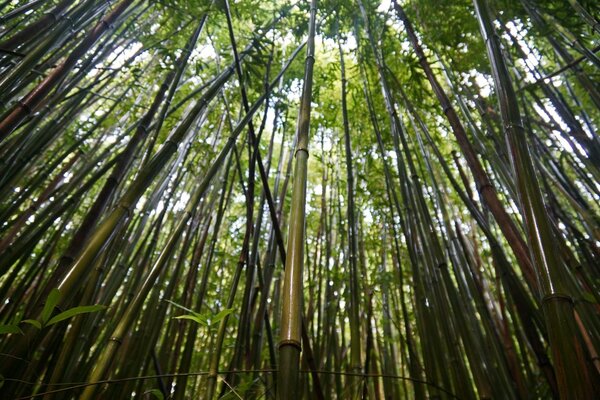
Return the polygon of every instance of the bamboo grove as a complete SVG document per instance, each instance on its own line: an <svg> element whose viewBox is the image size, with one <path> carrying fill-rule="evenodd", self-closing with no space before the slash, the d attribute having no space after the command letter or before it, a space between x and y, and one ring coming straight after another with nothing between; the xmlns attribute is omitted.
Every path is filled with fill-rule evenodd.
<svg viewBox="0 0 600 400"><path fill-rule="evenodd" d="M0 398L13 399L262 399L600 399L600 9L593 0L391 0L306 1L150 0L1 0L0 5Z"/></svg>

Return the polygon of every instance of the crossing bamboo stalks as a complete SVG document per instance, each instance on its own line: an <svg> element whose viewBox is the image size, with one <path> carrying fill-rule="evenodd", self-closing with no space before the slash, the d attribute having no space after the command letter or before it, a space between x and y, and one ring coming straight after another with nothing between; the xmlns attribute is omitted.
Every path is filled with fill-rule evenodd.
<svg viewBox="0 0 600 400"><path fill-rule="evenodd" d="M105 17L90 31L86 37L69 55L66 60L51 73L48 77L26 96L17 103L7 114L3 116L0 122L0 141L5 140L16 127L29 115L33 113L44 99L59 83L73 67L83 54L91 48L98 39L117 19L133 2L133 0L123 0L114 8L110 14Z"/></svg>
<svg viewBox="0 0 600 400"><path fill-rule="evenodd" d="M515 254L531 285L535 283L530 257L527 251L527 246L516 226L501 203L492 184L480 162L468 138L465 130L448 97L434 75L412 26L401 6L394 1L394 7L399 17L403 22L410 42L450 124L460 147L464 155L476 181L478 191L486 203L503 232Z"/></svg>
<svg viewBox="0 0 600 400"><path fill-rule="evenodd" d="M532 255L534 259L543 308L556 370L558 386L561 398L593 398L591 381L584 357L582 345L579 341L572 302L561 262L555 251L555 239L547 221L546 213L526 140L526 133L522 123L517 99L491 22L487 4L481 0L474 1L481 31L492 67L494 80L498 93L498 99L508 146L512 156L511 160L516 175L522 209L530 242Z"/></svg>

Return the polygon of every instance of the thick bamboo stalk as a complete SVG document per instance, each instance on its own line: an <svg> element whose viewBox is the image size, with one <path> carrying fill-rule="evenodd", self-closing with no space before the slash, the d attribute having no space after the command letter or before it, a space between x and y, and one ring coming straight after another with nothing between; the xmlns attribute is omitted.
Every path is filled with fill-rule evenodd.
<svg viewBox="0 0 600 400"><path fill-rule="evenodd" d="M292 189L292 202L290 212L289 227L283 288L283 297L280 332L279 351L278 396L279 400L299 398L298 380L302 335L302 321L303 281L302 276L304 260L304 241L308 151L314 60L317 4L317 0L311 0L310 14L303 87L296 132L295 168Z"/></svg>

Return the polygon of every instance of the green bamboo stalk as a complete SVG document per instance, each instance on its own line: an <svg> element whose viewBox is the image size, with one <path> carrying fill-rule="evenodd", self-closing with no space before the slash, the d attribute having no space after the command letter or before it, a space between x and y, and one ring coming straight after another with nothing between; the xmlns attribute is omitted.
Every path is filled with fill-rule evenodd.
<svg viewBox="0 0 600 400"><path fill-rule="evenodd" d="M556 371L558 386L561 398L569 399L582 398L592 398L592 387L581 344L578 338L571 295L568 291L563 268L558 256L554 251L554 239L547 218L525 135L516 97L489 14L487 4L482 0L474 0L475 7L481 32L485 42L491 65L507 141L512 157L511 161L516 175L521 204L524 215L539 284L539 290L549 335L549 339Z"/></svg>
<svg viewBox="0 0 600 400"><path fill-rule="evenodd" d="M360 373L362 369L361 354L361 338L359 312L360 296L359 281L360 277L358 273L357 258L357 227L355 215L354 184L354 178L352 164L352 148L350 136L350 130L347 105L347 85L346 72L342 47L341 42L341 35L338 31L338 47L340 63L342 112L343 121L347 184L347 197L348 201L346 214L348 223L348 252L349 274L350 305L351 349L351 372ZM356 387L355 383L351 379L349 387Z"/></svg>
<svg viewBox="0 0 600 400"><path fill-rule="evenodd" d="M304 242L308 149L314 61L317 1L312 0L310 6L309 28L302 95L298 117L298 123L296 131L297 141L295 153L295 172L292 188L292 202L290 212L289 227L283 291L283 296L279 350L278 399L291 399L298 398L298 379L302 334L302 272L304 261Z"/></svg>

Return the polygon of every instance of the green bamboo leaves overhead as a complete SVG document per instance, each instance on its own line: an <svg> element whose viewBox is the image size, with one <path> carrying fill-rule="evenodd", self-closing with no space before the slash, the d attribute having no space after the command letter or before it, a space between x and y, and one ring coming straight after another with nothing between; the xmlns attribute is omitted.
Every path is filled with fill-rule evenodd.
<svg viewBox="0 0 600 400"><path fill-rule="evenodd" d="M0 397L23 399L232 399L590 399L600 397L600 181L598 11L592 0L504 0L284 1L70 1L0 0Z"/></svg>

